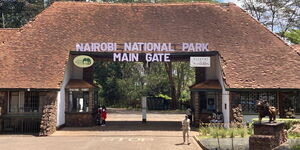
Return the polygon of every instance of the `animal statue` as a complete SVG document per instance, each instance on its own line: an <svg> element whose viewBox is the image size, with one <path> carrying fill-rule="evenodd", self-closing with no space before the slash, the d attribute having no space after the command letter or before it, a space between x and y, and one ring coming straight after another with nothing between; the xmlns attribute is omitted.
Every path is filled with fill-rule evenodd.
<svg viewBox="0 0 300 150"><path fill-rule="evenodd" d="M266 116L269 116L269 123L275 123L276 120L277 110L274 106L270 106L268 102L269 101L263 100L259 100L256 105L258 113L259 113L259 123L261 123L262 118Z"/></svg>

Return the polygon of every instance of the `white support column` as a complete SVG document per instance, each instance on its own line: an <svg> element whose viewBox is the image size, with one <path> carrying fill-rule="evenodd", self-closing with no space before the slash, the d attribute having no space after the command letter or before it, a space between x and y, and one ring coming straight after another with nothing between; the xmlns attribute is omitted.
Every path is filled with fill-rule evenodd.
<svg viewBox="0 0 300 150"><path fill-rule="evenodd" d="M142 97L142 122L145 123L146 123L146 119L147 107L147 98L146 97Z"/></svg>
<svg viewBox="0 0 300 150"><path fill-rule="evenodd" d="M230 119L230 108L229 95L229 91L226 91L225 87L225 83L223 75L223 73L221 65L221 59L219 56L217 60L217 65L216 69L217 77L222 88L222 111L224 119L224 125L227 129L229 127Z"/></svg>
<svg viewBox="0 0 300 150"><path fill-rule="evenodd" d="M229 99L229 91L225 91L225 89L223 89L222 92L222 111L224 118L224 125L227 129L229 127L230 121L230 108L229 104L230 106Z"/></svg>

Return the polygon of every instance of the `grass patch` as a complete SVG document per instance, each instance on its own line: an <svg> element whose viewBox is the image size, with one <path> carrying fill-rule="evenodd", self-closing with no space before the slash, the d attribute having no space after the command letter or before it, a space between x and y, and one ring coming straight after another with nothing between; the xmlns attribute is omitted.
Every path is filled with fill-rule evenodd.
<svg viewBox="0 0 300 150"><path fill-rule="evenodd" d="M244 128L230 128L218 127L214 126L216 127L200 127L199 130L199 138L217 138L217 137L222 138L226 138L243 137L250 137L248 136L252 135L252 129Z"/></svg>

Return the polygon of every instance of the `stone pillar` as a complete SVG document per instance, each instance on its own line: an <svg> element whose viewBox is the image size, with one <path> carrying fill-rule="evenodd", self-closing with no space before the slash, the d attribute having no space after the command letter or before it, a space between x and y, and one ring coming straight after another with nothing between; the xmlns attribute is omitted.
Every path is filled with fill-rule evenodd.
<svg viewBox="0 0 300 150"><path fill-rule="evenodd" d="M92 87L90 90L89 88L89 95L88 108L88 112L93 112L94 108L94 93L93 95L94 91Z"/></svg>
<svg viewBox="0 0 300 150"><path fill-rule="evenodd" d="M0 92L0 133L3 129L3 121L1 117L2 115L6 114L7 110L8 96L8 92Z"/></svg>
<svg viewBox="0 0 300 150"><path fill-rule="evenodd" d="M265 123L259 124L261 123L255 123L254 126L254 135L250 136L249 141L249 150L271 150L276 147L282 144L287 141L287 133L285 129L284 131L284 123Z"/></svg>
<svg viewBox="0 0 300 150"><path fill-rule="evenodd" d="M0 112L0 116L4 115L4 113L5 115L7 111L8 97L8 92L0 92L0 110L1 108Z"/></svg>
<svg viewBox="0 0 300 150"><path fill-rule="evenodd" d="M57 112L57 96L58 92L56 91L47 92L44 100L44 104L42 114L40 129L40 136L46 136L51 134L55 132L56 130Z"/></svg>
<svg viewBox="0 0 300 150"><path fill-rule="evenodd" d="M200 113L199 108L199 92L193 92L194 96L193 95L194 99L193 102L194 100L194 119L196 126L199 124L199 116L200 118L199 113Z"/></svg>

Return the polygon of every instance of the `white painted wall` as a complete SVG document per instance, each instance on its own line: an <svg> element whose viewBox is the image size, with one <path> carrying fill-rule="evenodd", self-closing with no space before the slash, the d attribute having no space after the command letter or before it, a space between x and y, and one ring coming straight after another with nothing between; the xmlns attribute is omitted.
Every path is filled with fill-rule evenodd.
<svg viewBox="0 0 300 150"><path fill-rule="evenodd" d="M62 83L61 86L60 90L57 95L57 122L56 126L58 127L64 124L65 124L65 88L69 81L71 77L73 62L72 64L73 58L69 57L68 63L67 64L65 68L64 78Z"/></svg>
<svg viewBox="0 0 300 150"><path fill-rule="evenodd" d="M229 102L229 91L226 91L225 88L225 82L224 82L222 70L220 62L221 59L218 55L216 58L216 73L218 80L221 85L222 89L222 112L224 116L224 119L225 127L229 127L230 119ZM226 109L225 107L226 105Z"/></svg>
<svg viewBox="0 0 300 150"><path fill-rule="evenodd" d="M205 71L206 76L206 80L216 80L218 79L217 74L217 66L216 68L217 64L217 57L219 56L212 56L210 57L211 61L211 66L206 68L206 73Z"/></svg>
<svg viewBox="0 0 300 150"><path fill-rule="evenodd" d="M74 65L73 62L73 58L72 56L71 63L71 69L72 67L71 73L72 71L71 78L74 79L83 79L83 68L80 68Z"/></svg>

